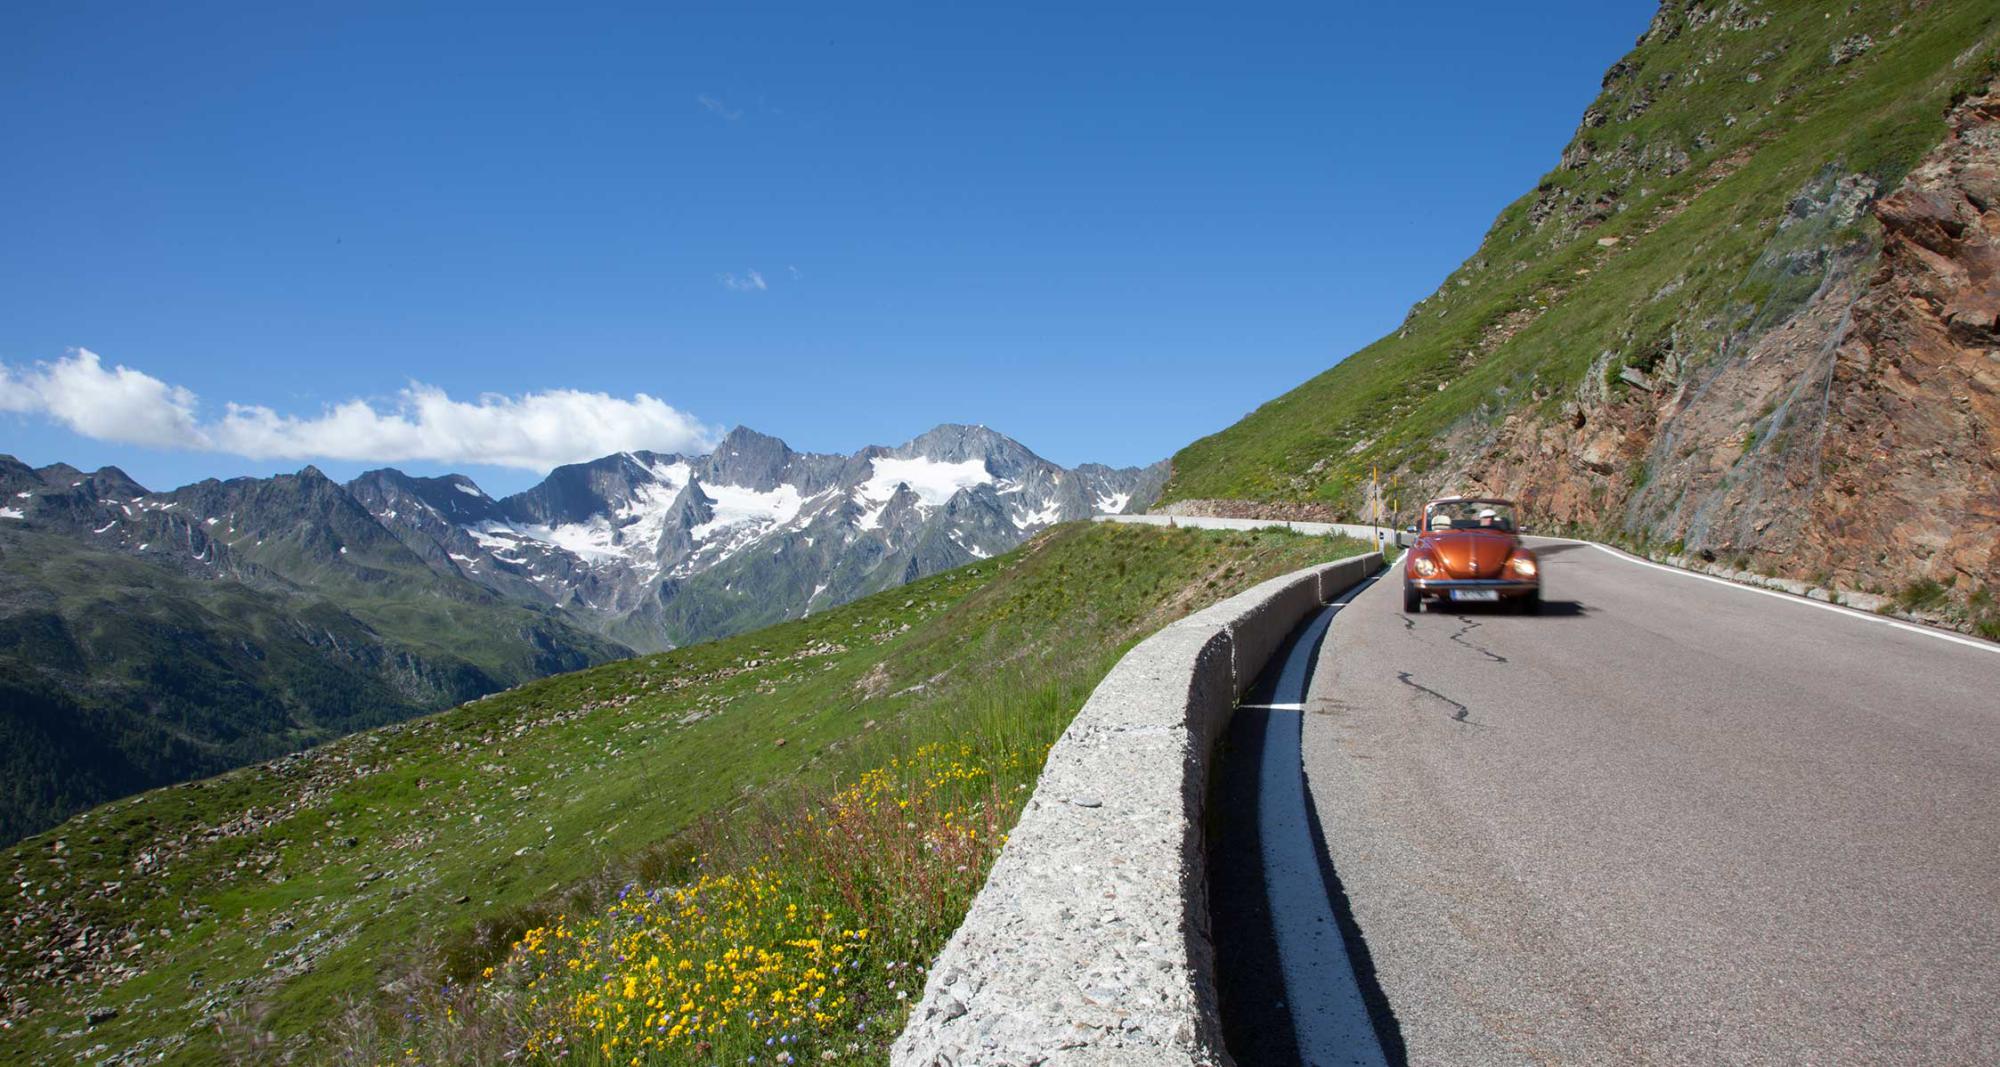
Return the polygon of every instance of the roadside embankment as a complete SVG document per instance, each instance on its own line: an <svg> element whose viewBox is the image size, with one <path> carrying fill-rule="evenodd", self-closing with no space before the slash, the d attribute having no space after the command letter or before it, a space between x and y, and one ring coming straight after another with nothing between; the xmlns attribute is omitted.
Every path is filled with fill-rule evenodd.
<svg viewBox="0 0 2000 1067"><path fill-rule="evenodd" d="M1034 793L965 920L931 969L924 995L892 1052L896 1065L1084 1063L1088 1064L1213 1065L1230 1062L1220 1037L1208 916L1203 829L1211 756L1238 699L1302 618L1382 567L1382 554L1373 552L1278 577L1166 627L1129 651L1099 685L1050 753Z"/></svg>

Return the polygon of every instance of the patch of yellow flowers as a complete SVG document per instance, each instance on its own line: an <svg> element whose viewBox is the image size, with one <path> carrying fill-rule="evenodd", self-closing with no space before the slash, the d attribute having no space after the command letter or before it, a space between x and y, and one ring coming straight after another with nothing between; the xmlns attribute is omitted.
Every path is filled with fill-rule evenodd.
<svg viewBox="0 0 2000 1067"><path fill-rule="evenodd" d="M877 1051L894 1034L923 981L923 966L897 955L928 959L956 925L1006 836L998 831L1018 810L1022 786L1003 792L995 780L1031 775L1047 748L979 760L972 746L931 744L879 767L786 819L768 818L754 833L719 839L690 883L647 891L628 885L611 905L585 918L564 917L525 933L502 964L486 972L487 985L519 992L530 1024L523 1051L533 1061L604 1064L846 1062Z"/></svg>
<svg viewBox="0 0 2000 1067"><path fill-rule="evenodd" d="M721 1048L772 1048L769 1062L791 1062L811 1037L824 1037L848 1012L850 996L871 953L871 930L840 924L832 912L801 908L780 878L755 868L740 873L703 875L691 884L651 893L629 889L603 913L573 924L565 918L526 933L502 968L527 988L531 1016L539 1021L524 1050L534 1056L555 1057L573 1048L609 1063L644 1062L666 1052L706 1054Z"/></svg>

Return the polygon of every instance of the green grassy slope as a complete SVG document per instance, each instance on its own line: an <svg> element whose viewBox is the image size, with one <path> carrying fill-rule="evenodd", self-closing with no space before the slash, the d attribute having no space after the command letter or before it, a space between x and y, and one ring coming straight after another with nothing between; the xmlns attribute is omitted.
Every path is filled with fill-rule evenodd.
<svg viewBox="0 0 2000 1067"><path fill-rule="evenodd" d="M1392 333L1176 456L1164 501L1210 498L1327 502L1351 511L1371 465L1420 475L1447 462L1442 439L1454 430L1493 425L1516 411L1549 418L1596 366L1610 380L1625 366L1650 369L1665 351L1715 353L1721 337L1777 323L1811 294L1805 273L1787 270L1775 234L1789 202L1827 170L1871 175L1888 189L1945 133L1943 114L1952 99L1993 77L2000 7L1978 0L1903 0L1883 3L1668 0L1654 31L1611 72L1560 166L1500 214L1478 251ZM1874 222L1864 217L1849 236L1866 238Z"/></svg>
<svg viewBox="0 0 2000 1067"><path fill-rule="evenodd" d="M836 783L917 745L1008 722L1049 742L1124 648L1170 620L1276 573L1358 550L1359 545L1273 532L1234 534L1082 524L1052 530L1015 552L765 631L537 681L453 710L346 738L297 756L109 804L8 850L0 930L0 984L6 991L0 1060L70 1060L93 1047L207 1063L230 1051L265 1061L289 1050L326 1055L329 1027L351 998L370 1003L384 981L431 960L464 971L495 962L525 926L701 823L714 835L770 791Z"/></svg>
<svg viewBox="0 0 2000 1067"><path fill-rule="evenodd" d="M92 548L61 534L12 523L0 531L0 841L13 841L109 798L266 759L366 727L401 720L543 675L618 658L628 650L546 614L500 602L475 587L455 598L437 595L439 583L345 580L310 589L273 579L255 587L231 578L204 580L142 557Z"/></svg>

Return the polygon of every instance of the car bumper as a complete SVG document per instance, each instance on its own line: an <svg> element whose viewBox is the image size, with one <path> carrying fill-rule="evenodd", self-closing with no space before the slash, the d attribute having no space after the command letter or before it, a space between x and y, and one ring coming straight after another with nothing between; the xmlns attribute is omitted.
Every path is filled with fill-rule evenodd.
<svg viewBox="0 0 2000 1067"><path fill-rule="evenodd" d="M1501 599L1530 595L1540 590L1539 579L1422 579L1413 577L1405 579L1419 594L1428 598L1450 599L1454 591L1489 591L1497 594Z"/></svg>

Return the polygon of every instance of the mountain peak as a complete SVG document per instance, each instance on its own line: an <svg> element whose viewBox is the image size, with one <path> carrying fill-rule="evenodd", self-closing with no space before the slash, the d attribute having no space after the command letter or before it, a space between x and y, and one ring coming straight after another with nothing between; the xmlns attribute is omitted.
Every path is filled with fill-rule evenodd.
<svg viewBox="0 0 2000 1067"><path fill-rule="evenodd" d="M709 458L710 481L716 484L734 485L762 491L771 490L781 483L785 468L795 454L783 440L738 425L726 435Z"/></svg>
<svg viewBox="0 0 2000 1067"><path fill-rule="evenodd" d="M20 476L33 476L39 473L11 454L0 453L0 472L13 473Z"/></svg>
<svg viewBox="0 0 2000 1067"><path fill-rule="evenodd" d="M1045 460L1014 439L985 426L945 423L925 432L894 451L900 455L918 457L949 463L961 463L974 460L984 461L988 469L997 477L1012 477L1027 468L1047 464Z"/></svg>
<svg viewBox="0 0 2000 1067"><path fill-rule="evenodd" d="M438 515L452 522L478 522L495 516L498 505L467 476L454 473L433 477L413 476L394 468L379 468L365 472L348 483L346 489L375 514L396 508L392 498L408 497L422 504Z"/></svg>
<svg viewBox="0 0 2000 1067"><path fill-rule="evenodd" d="M720 454L726 451L775 446L790 450L781 439L765 434L742 425L737 425L725 434L716 447L715 454Z"/></svg>
<svg viewBox="0 0 2000 1067"><path fill-rule="evenodd" d="M412 477L399 469L390 467L382 467L364 471L353 480L355 483L370 482L383 482L397 484L407 484L413 481Z"/></svg>

